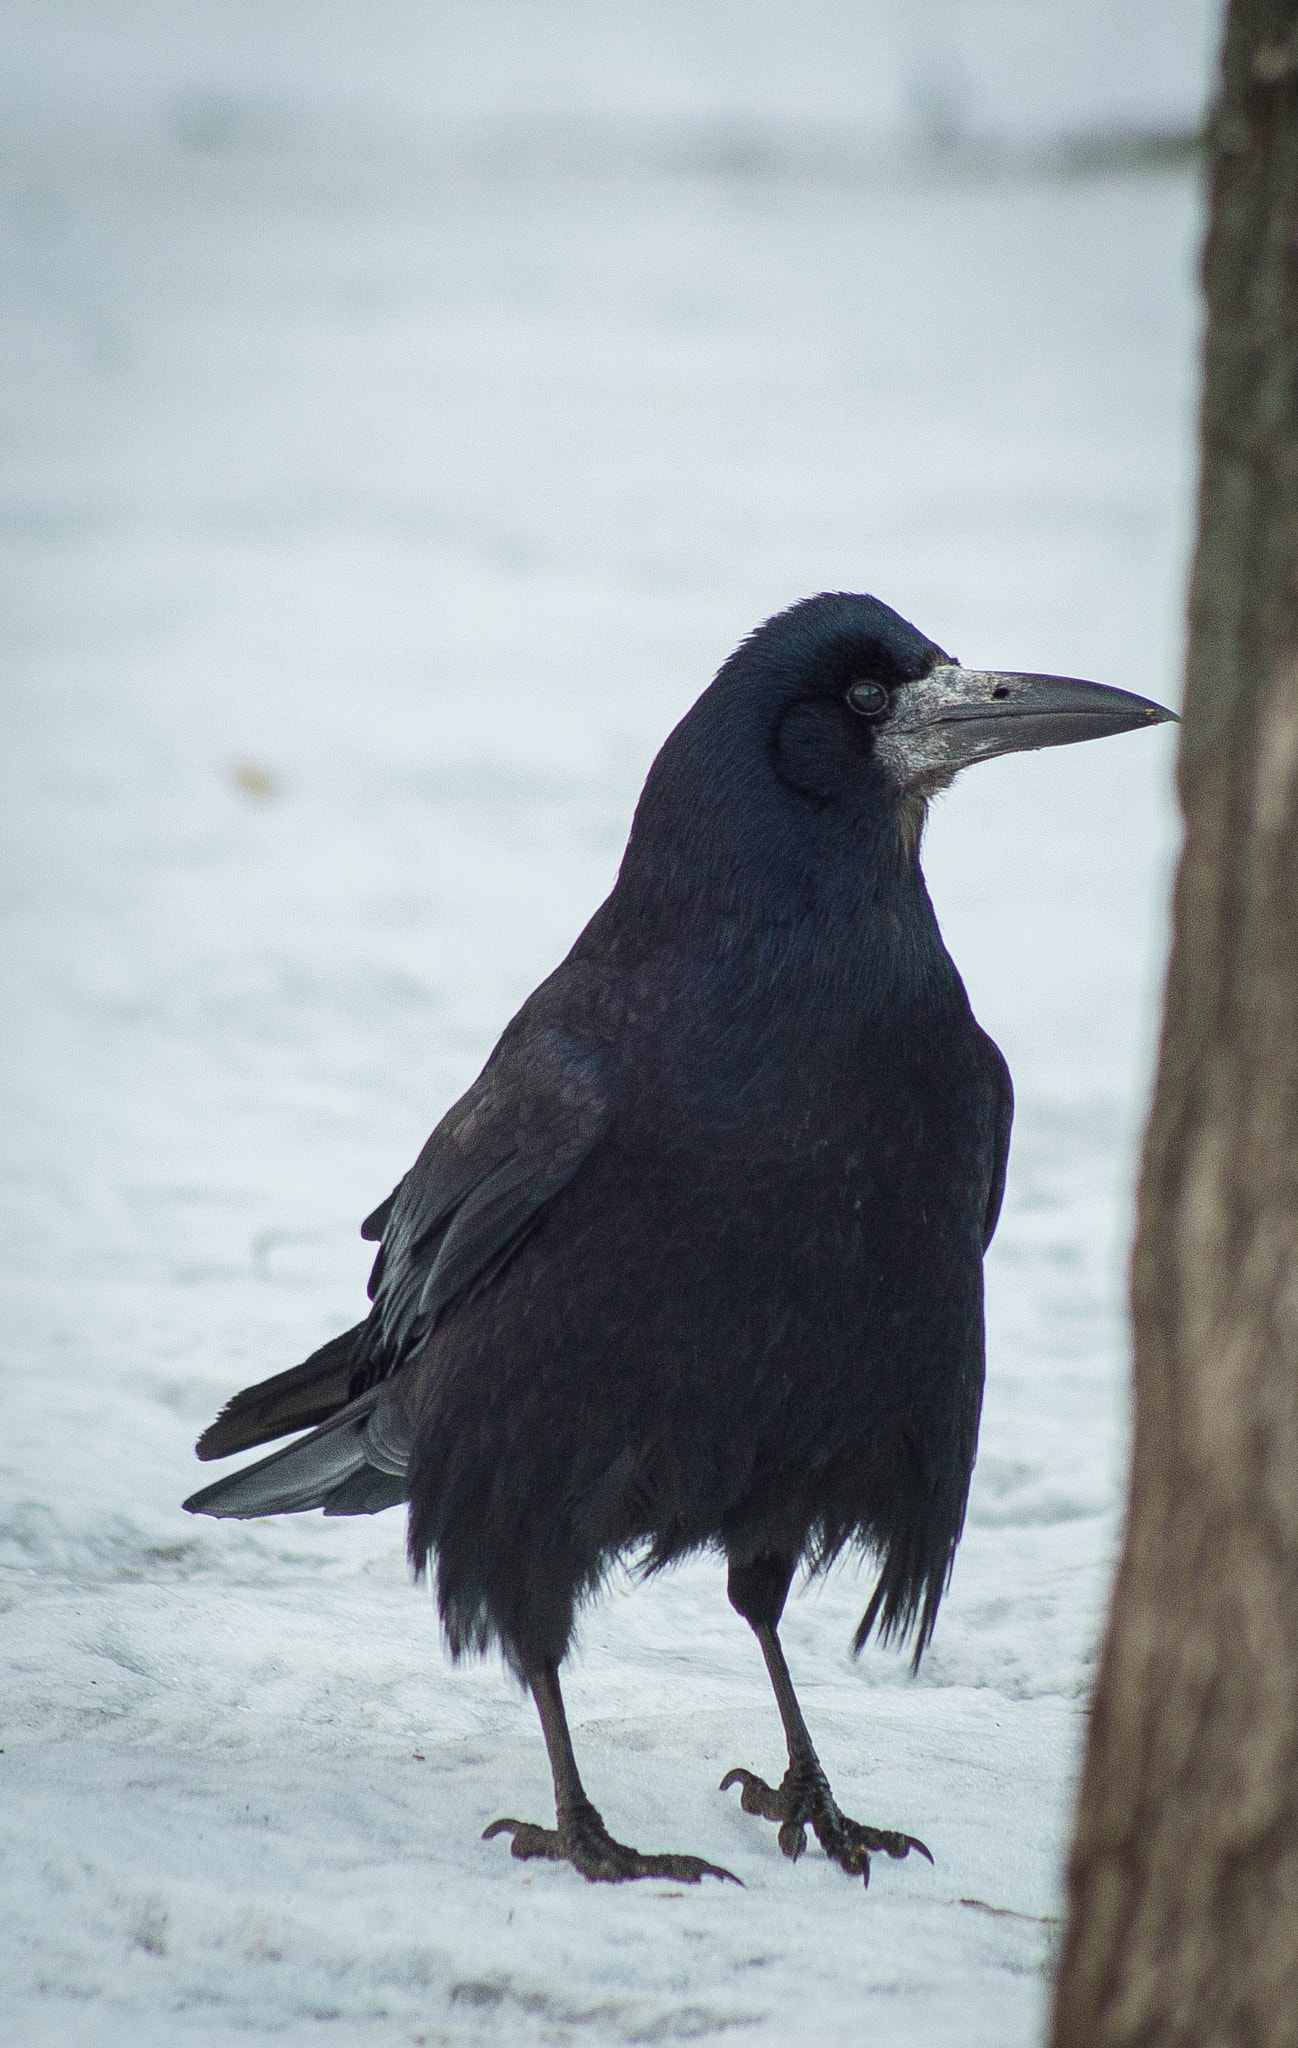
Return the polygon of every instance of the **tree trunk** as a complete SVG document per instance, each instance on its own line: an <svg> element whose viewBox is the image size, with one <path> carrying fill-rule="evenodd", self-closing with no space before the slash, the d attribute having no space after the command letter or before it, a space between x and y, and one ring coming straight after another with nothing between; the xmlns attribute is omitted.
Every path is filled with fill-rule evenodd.
<svg viewBox="0 0 1298 2048"><path fill-rule="evenodd" d="M1203 269L1208 308L1198 544L1191 585L1188 683L1180 769L1185 832L1156 1096L1145 1146L1133 1269L1136 1417L1128 1524L1091 1723L1070 1874L1070 1918L1055 2007L1054 2048L1116 2048L1116 2044L1298 2044L1298 5L1295 0L1232 0L1227 20L1222 95L1211 138L1211 217Z"/></svg>

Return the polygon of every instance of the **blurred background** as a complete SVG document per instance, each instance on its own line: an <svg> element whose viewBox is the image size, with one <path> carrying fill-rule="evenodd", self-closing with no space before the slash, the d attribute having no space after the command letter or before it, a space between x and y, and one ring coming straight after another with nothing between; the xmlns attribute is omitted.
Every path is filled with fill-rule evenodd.
<svg viewBox="0 0 1298 2048"><path fill-rule="evenodd" d="M697 165L750 167L788 148L822 157L964 145L1003 150L1186 136L1202 116L1216 10L1201 0L1097 0L1084 9L1056 0L697 0L393 0L353 8L320 0L9 0L5 119L66 145L73 134L138 151L166 140L197 154L449 154L543 137L580 152L598 135L616 153L636 139L655 156L692 156Z"/></svg>
<svg viewBox="0 0 1298 2048"><path fill-rule="evenodd" d="M521 1935L478 1895L481 1822L546 1798L535 1731L493 1668L449 1674L403 1578L400 1521L197 1526L181 1515L195 1433L235 1387L289 1364L357 1316L368 1261L355 1231L607 890L654 750L739 638L770 612L821 587L872 589L969 664L1074 672L1176 702L1193 504L1201 133L1220 27L1216 0L366 0L6 0L0 66L0 1008L0 1594L14 1655L3 1688L14 1886L4 1916L27 2039L166 2041L203 2024L307 2030L332 1998L360 2040L379 1996L404 2012L389 1962L423 1882L476 1907L424 1984L513 1981ZM940 1847L937 1895L905 1865L881 1878L868 1950L851 1933L860 1900L834 1884L789 1923L778 1859L675 1801L680 1755L741 1743L769 1711L710 1559L593 1613L572 1695L597 1785L617 1781L642 1833L741 1867L774 1964L754 2005L718 1921L687 1951L663 1923L655 1962L550 1873L527 1895L534 1969L630 1999L620 2038L670 2038L681 1996L721 2024L781 2027L815 1990L820 2038L892 2041L1030 2040L1044 1995L1075 1746L1120 1518L1126 1437L1125 1263L1135 1154L1153 1052L1176 824L1170 731L981 767L935 808L925 865L952 952L1014 1072L1021 1104L1005 1215L989 1266L989 1384L968 1536L919 1685L892 1654L846 1655L862 1589L838 1579L790 1612L790 1647L830 1759L888 1756L889 1813ZM473 1737L482 1769L450 1772L434 1821L397 1811L381 1928L320 1902L311 1872L375 1852L367 1823L320 1792L362 1725L371 1766ZM222 1817L235 1788L276 1816L276 1898ZM220 1880L201 1899L172 1857L198 1811ZM141 1818L131 1746L144 1741L164 1789ZM523 2004L508 2039L559 2022ZM280 1795L306 1752L318 1775Z"/></svg>

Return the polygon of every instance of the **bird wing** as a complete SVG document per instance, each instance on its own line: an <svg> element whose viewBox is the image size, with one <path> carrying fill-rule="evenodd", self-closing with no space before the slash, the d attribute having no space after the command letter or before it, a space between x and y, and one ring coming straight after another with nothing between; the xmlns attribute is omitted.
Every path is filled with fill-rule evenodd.
<svg viewBox="0 0 1298 2048"><path fill-rule="evenodd" d="M525 1010L479 1078L436 1127L416 1162L379 1211L381 1240L370 1282L375 1354L390 1372L460 1299L492 1282L536 1226L545 1207L570 1180L608 1128L612 1113L608 1052L598 1041L553 1022L529 1028Z"/></svg>
<svg viewBox="0 0 1298 2048"><path fill-rule="evenodd" d="M984 1216L983 1247L984 1253L990 1244L998 1222L1005 1190L1014 1104L1013 1086L1007 1063L992 1039L983 1033L989 1053L996 1091L995 1129L993 1167Z"/></svg>
<svg viewBox="0 0 1298 2048"><path fill-rule="evenodd" d="M479 1078L436 1127L414 1165L365 1228L382 1236L369 1287L374 1307L368 1323L349 1333L351 1371L335 1414L302 1416L321 1425L297 1442L205 1489L184 1504L194 1512L245 1517L324 1506L326 1513L373 1512L404 1499L413 1416L389 1382L454 1306L494 1280L541 1221L545 1207L570 1180L609 1127L613 1111L608 1038L583 1026L589 1008L577 1000L577 1023L556 1014L558 991L546 983L510 1026ZM286 1420L285 1375L238 1395L203 1441L207 1457L250 1446L301 1424ZM237 1443L220 1434L228 1416L243 1427ZM294 1373L315 1372L315 1360Z"/></svg>

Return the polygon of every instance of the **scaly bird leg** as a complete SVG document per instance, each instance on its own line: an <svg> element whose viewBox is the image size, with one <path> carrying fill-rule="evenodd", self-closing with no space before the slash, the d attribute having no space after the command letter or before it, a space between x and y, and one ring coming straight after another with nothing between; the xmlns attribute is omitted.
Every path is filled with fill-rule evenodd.
<svg viewBox="0 0 1298 2048"><path fill-rule="evenodd" d="M704 1875L739 1883L731 1872L693 1856L674 1854L645 1855L611 1838L600 1815L586 1795L579 1776L560 1687L557 1666L548 1664L528 1679L539 1712L554 1779L557 1827L552 1830L508 1817L497 1819L484 1832L484 1841L504 1832L512 1833L511 1853L520 1859L543 1858L568 1861L591 1882L614 1882L653 1877L697 1884Z"/></svg>
<svg viewBox="0 0 1298 2048"><path fill-rule="evenodd" d="M844 1815L838 1807L807 1730L774 1623L751 1622L767 1666L786 1735L789 1763L780 1787L774 1788L743 1767L730 1770L720 1783L722 1791L739 1782L743 1810L779 1822L779 1846L785 1855L795 1861L806 1847L806 1826L809 1822L827 1855L850 1875L860 1875L868 1886L870 1853L881 1852L900 1859L914 1849L932 1862L931 1852L921 1841L907 1834L863 1826Z"/></svg>

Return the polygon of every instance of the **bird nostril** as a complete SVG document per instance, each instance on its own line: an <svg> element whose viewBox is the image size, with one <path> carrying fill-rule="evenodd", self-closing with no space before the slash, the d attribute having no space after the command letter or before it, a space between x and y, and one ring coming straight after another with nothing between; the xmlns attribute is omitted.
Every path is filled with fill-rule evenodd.
<svg viewBox="0 0 1298 2048"><path fill-rule="evenodd" d="M1007 685L1001 684L993 688L991 695L994 700L1003 700L1009 697L1010 691Z"/></svg>

